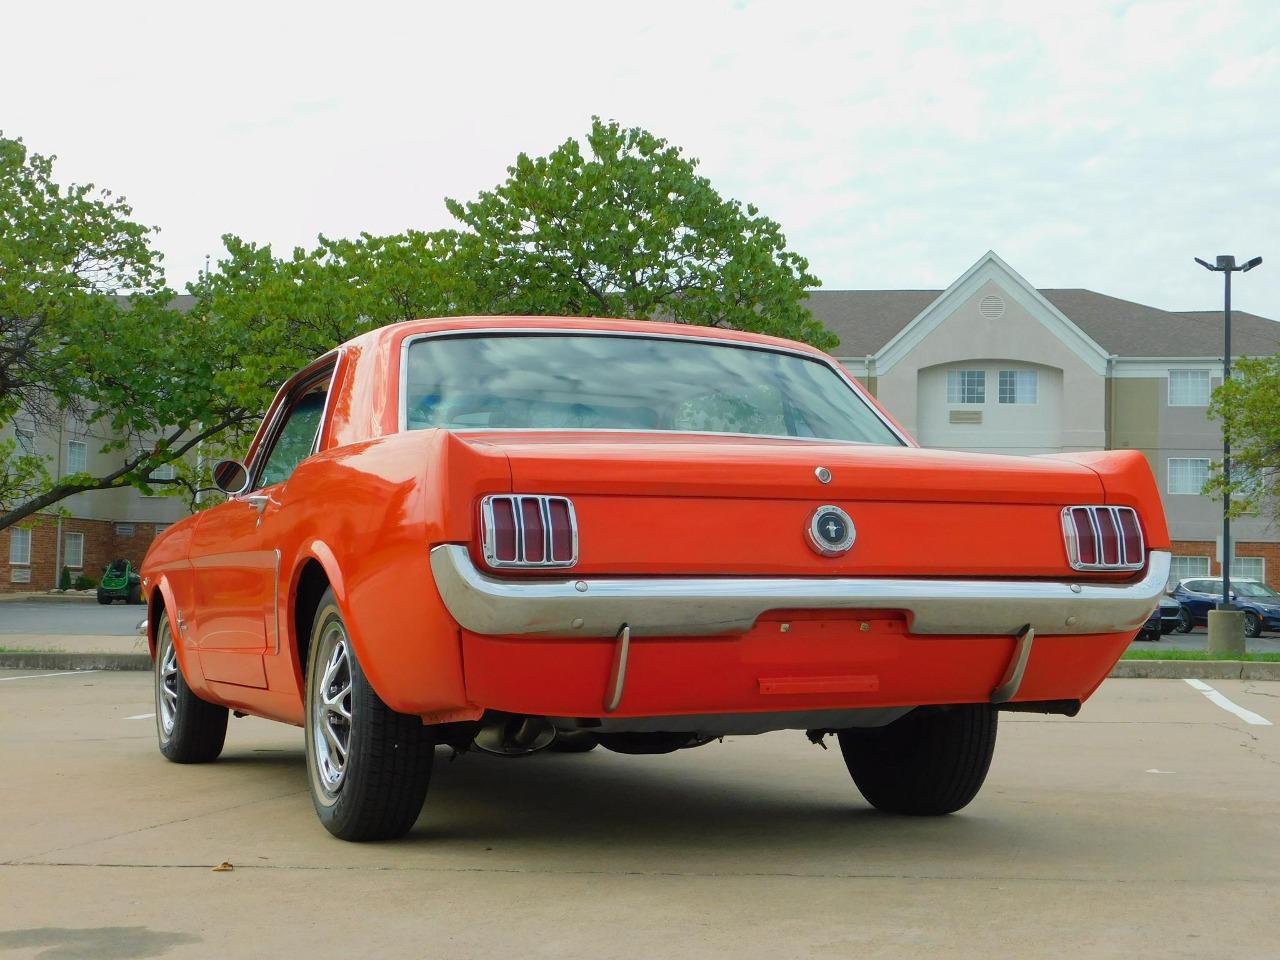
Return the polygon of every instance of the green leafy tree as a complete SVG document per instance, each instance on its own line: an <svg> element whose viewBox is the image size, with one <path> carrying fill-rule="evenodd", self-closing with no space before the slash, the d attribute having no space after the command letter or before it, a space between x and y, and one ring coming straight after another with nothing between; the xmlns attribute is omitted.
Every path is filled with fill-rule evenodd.
<svg viewBox="0 0 1280 960"><path fill-rule="evenodd" d="M518 156L506 181L468 203L446 200L449 211L469 229L459 239L457 261L473 284L484 313L629 317L729 327L804 340L826 348L838 341L804 307L806 289L819 285L804 258L788 249L780 226L753 206L723 198L697 170L698 162L649 132L594 118L584 152L577 139L569 139L545 157Z"/></svg>
<svg viewBox="0 0 1280 960"><path fill-rule="evenodd" d="M1280 519L1277 482L1280 476L1280 354L1267 357L1245 358L1233 361L1233 378L1215 389L1208 414L1221 419L1232 445L1232 473L1230 486L1233 514L1268 510ZM1221 464L1217 464L1204 493L1220 497L1228 485L1221 471Z"/></svg>
<svg viewBox="0 0 1280 960"><path fill-rule="evenodd" d="M172 293L165 288L159 254L150 247L154 229L134 222L128 202L90 184L60 185L53 177L54 158L31 153L21 141L0 136L0 427L21 416L39 431L56 431L70 418L111 437L101 448L112 455L106 471L57 475L48 462L10 442L0 444L0 530L53 507L75 493L133 485L150 492L156 468L190 453L200 442L254 416L219 389L218 373L229 352L223 328L204 316L184 317L171 308Z"/></svg>

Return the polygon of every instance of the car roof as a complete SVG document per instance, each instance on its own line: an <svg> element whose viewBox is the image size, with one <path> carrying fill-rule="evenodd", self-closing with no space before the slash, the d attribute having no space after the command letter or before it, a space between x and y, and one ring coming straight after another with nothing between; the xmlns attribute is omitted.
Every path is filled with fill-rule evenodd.
<svg viewBox="0 0 1280 960"><path fill-rule="evenodd" d="M632 333L642 335L725 341L732 344L768 347L813 355L824 359L828 356L820 350L804 342L727 328L649 320L584 317L494 315L427 318L392 323L366 332L346 342L344 347L391 341L395 338L438 332L541 331L596 333Z"/></svg>

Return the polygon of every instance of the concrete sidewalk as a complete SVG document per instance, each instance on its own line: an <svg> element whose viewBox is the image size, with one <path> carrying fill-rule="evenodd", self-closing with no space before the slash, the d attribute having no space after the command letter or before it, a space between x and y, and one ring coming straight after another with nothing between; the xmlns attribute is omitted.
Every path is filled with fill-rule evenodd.
<svg viewBox="0 0 1280 960"><path fill-rule="evenodd" d="M90 589L82 591L69 590L64 592L56 592L48 591L0 594L0 603L11 602L28 602L32 601L43 602L96 602L96 589Z"/></svg>

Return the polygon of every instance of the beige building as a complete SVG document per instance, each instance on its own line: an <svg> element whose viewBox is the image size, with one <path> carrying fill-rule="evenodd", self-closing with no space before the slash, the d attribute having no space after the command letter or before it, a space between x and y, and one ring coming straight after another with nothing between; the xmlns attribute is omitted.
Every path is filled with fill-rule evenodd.
<svg viewBox="0 0 1280 960"><path fill-rule="evenodd" d="M1222 317L1220 312L1170 312L1081 289L1038 290L990 251L945 290L814 291L808 304L814 315L842 339L835 353L924 446L1009 454L1037 454L1117 448L1139 449L1148 457L1161 490L1175 546L1174 577L1219 574L1220 502L1199 495L1212 463L1221 457L1222 439L1219 425L1207 418L1208 398L1222 376ZM1280 584L1280 531L1272 521L1249 516L1234 522L1235 574ZM1233 314L1233 352L1236 356L1269 355L1280 349L1280 323L1238 311Z"/></svg>

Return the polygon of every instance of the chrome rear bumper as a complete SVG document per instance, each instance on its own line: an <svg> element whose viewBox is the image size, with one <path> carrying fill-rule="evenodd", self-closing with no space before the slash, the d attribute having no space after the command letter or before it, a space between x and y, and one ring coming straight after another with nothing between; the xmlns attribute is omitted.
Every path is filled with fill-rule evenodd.
<svg viewBox="0 0 1280 960"><path fill-rule="evenodd" d="M1015 635L1029 624L1037 636L1136 632L1155 607L1169 576L1170 553L1152 550L1142 579L1126 583L1074 583L1070 581L1023 581L862 578L633 577L532 579L497 578L476 568L464 545L446 544L431 549L430 562L437 587L450 614L465 630L493 636L577 636L614 638L625 623L633 636L707 636L741 634L750 629L761 614L776 609L882 609L907 611L912 634L955 635Z"/></svg>

